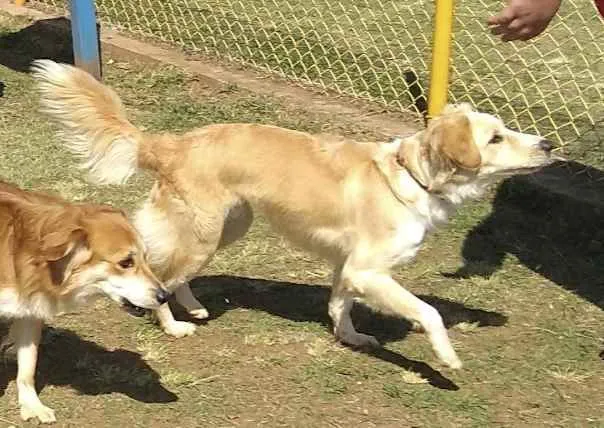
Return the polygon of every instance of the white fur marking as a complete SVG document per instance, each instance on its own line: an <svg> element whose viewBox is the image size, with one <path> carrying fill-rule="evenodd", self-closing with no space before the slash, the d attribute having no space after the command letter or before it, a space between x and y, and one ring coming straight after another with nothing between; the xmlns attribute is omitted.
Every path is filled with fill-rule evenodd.
<svg viewBox="0 0 604 428"><path fill-rule="evenodd" d="M137 211L134 217L134 223L135 227L141 236L148 250L149 264L154 270L166 265L168 260L176 247L177 241L177 237L173 231L172 225L169 220L163 212L154 207L151 201L146 201L141 209Z"/></svg>
<svg viewBox="0 0 604 428"><path fill-rule="evenodd" d="M19 296L14 289L8 288L4 288L0 290L0 318L22 318L24 317L48 320L55 316L57 312L55 305L39 293L34 294L28 299L24 299Z"/></svg>

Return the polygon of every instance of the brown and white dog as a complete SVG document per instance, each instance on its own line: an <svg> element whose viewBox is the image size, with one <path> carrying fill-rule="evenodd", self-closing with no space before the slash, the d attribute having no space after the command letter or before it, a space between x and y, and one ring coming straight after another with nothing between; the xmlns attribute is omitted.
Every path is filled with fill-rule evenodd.
<svg viewBox="0 0 604 428"><path fill-rule="evenodd" d="M157 308L167 301L169 294L161 285L146 263L144 243L122 212L107 206L88 204L70 204L59 198L41 193L27 192L7 183L0 182L0 318L8 319L12 323L6 343L12 344L16 350L18 363L17 386L21 417L25 420L35 417L44 423L55 422L54 411L41 403L36 392L34 380L38 349L43 323L58 314L72 310L99 295L106 295L120 303L128 303L151 309Z"/></svg>
<svg viewBox="0 0 604 428"><path fill-rule="evenodd" d="M427 333L436 355L447 365L456 369L462 366L450 342L440 315L434 308L414 296L392 278L391 269L414 258L427 232L446 220L465 199L478 197L494 179L535 170L552 162L551 143L539 137L508 130L499 118L473 111L468 105L450 106L421 133L388 143L363 143L320 137L277 127L252 124L220 124L203 127L181 135L143 133L128 121L116 93L77 68L39 60L33 69L40 86L43 109L59 123L66 146L79 156L95 181L103 183L122 183L139 168L151 170L159 176L148 200L137 213L135 224L149 248L151 269L175 292L176 299L195 318L205 318L209 314L193 295L186 282L198 275L218 249L245 235L252 221L252 209L258 210L280 232L293 242L331 261L335 267L329 310L336 338L350 345L377 345L376 338L355 331L349 312L355 300L385 313L400 316L419 324ZM157 312L162 327L169 335L182 336L194 333L194 323L175 321L167 304Z"/></svg>

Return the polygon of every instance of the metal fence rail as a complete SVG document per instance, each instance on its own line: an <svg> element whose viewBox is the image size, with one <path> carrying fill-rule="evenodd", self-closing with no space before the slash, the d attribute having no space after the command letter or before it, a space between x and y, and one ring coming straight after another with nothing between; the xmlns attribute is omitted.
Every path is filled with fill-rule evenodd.
<svg viewBox="0 0 604 428"><path fill-rule="evenodd" d="M186 50L238 62L275 73L296 81L375 101L393 109L415 109L427 89L432 31L433 1L417 0L97 0L98 15L102 21L122 30L176 44ZM477 0L466 0L457 3L454 27L453 53L449 99L454 102L468 101L480 109L498 114L514 127L530 132L537 132L565 143L586 135L604 119L604 60L604 27L591 0L565 0L558 16L544 35L528 43L504 44L490 35L484 23L487 17L501 8L502 3ZM34 3L65 10L65 0L38 0Z"/></svg>

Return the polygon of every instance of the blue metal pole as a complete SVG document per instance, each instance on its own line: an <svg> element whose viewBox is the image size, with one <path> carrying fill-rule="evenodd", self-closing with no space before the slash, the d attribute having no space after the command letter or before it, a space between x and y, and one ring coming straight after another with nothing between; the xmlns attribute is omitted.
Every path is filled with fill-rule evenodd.
<svg viewBox="0 0 604 428"><path fill-rule="evenodd" d="M91 74L100 81L101 75L100 59L94 0L70 0L72 35L75 65Z"/></svg>

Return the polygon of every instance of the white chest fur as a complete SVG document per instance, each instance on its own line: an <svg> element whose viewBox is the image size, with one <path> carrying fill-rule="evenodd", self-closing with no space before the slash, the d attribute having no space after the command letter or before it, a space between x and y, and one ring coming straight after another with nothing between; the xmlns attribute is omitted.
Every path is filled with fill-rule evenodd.
<svg viewBox="0 0 604 428"><path fill-rule="evenodd" d="M420 248L425 236L427 229L426 224L421 218L414 216L402 222L398 225L394 240L393 250L394 265L402 264L411 261L415 256Z"/></svg>
<svg viewBox="0 0 604 428"><path fill-rule="evenodd" d="M41 294L36 294L26 299L21 297L11 288L0 289L0 318L18 318L31 317L41 319L49 319L55 314L56 309L52 303Z"/></svg>

